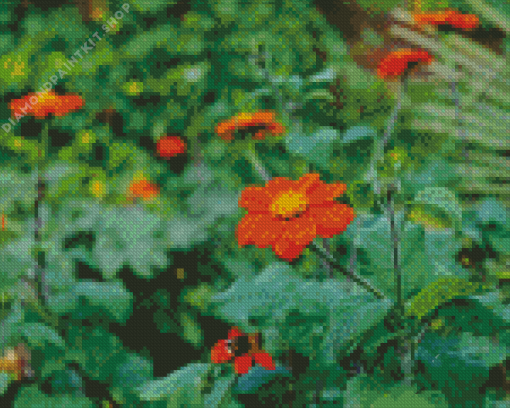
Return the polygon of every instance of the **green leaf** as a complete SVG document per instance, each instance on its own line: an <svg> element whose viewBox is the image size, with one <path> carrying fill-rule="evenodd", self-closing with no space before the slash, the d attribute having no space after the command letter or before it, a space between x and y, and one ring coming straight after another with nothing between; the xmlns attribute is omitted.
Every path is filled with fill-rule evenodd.
<svg viewBox="0 0 510 408"><path fill-rule="evenodd" d="M198 406L203 406L202 401L201 391L205 377L210 369L211 365L203 363L191 363L161 379L144 382L144 384L137 388L141 400L148 401L167 400L169 406L183 406L187 405Z"/></svg>
<svg viewBox="0 0 510 408"><path fill-rule="evenodd" d="M356 142L363 139L369 139L377 137L377 129L373 127L365 126L353 126L344 133L340 143L345 144L355 143Z"/></svg>
<svg viewBox="0 0 510 408"><path fill-rule="evenodd" d="M248 332L255 327L277 328L279 335L265 338L268 344L267 350L278 349L277 344L270 341L281 341L280 348L285 344L295 347L297 351L309 356L314 355L323 343L321 357L328 361L334 361L335 355L352 340L363 334L366 330L383 318L392 304L390 300L379 301L372 295L351 283L325 282L310 282L292 275L290 266L274 262L253 279L248 279L242 276L226 291L213 298L214 314L238 325Z"/></svg>
<svg viewBox="0 0 510 408"><path fill-rule="evenodd" d="M333 147L334 143L338 142L340 138L340 134L338 130L330 127L322 127L317 131L310 135L303 134L301 126L295 126L292 130L286 137L286 141L288 148L291 153L305 157L310 162L326 168L333 152Z"/></svg>
<svg viewBox="0 0 510 408"><path fill-rule="evenodd" d="M14 402L14 408L38 407L39 408L67 408L71 407L76 408L94 408L95 404L84 396L74 396L70 394L54 395L48 395L39 390L38 385L33 385L29 387L24 387L21 389Z"/></svg>
<svg viewBox="0 0 510 408"><path fill-rule="evenodd" d="M251 368L249 372L240 377L232 392L236 394L257 394L262 386L263 386L275 379L283 377L291 377L290 371L278 365L275 370L266 370L264 367L256 366Z"/></svg>
<svg viewBox="0 0 510 408"><path fill-rule="evenodd" d="M236 375L231 375L226 377L215 379L212 392L204 396L204 406L214 408L220 407L225 398L229 393L229 391L233 384L236 379ZM251 371L257 367L254 367Z"/></svg>
<svg viewBox="0 0 510 408"><path fill-rule="evenodd" d="M120 365L126 360L126 353L120 340L115 336L99 326L82 326L68 324L66 328L66 338L68 346L66 353L66 359L78 362L90 378L102 381L110 380L115 375ZM75 318L79 318L79 315L82 311L78 308Z"/></svg>
<svg viewBox="0 0 510 408"><path fill-rule="evenodd" d="M135 0L131 3L133 6L134 10L144 13L158 13L164 11L168 6L173 5L178 3L178 0L171 0L167 1L159 0Z"/></svg>
<svg viewBox="0 0 510 408"><path fill-rule="evenodd" d="M141 205L129 208L116 208L104 210L96 220L96 245L93 251L93 256L104 269L105 275L112 278L122 263L129 263L138 275L149 277L152 273L151 267L164 267L168 261L165 252L165 247L161 238L156 238L156 234L165 232L165 223L160 217L147 211ZM114 267L108 268L109 261L113 263Z"/></svg>
<svg viewBox="0 0 510 408"><path fill-rule="evenodd" d="M481 224L485 225L486 224L495 223L505 225L507 225L508 217L508 210L502 202L492 197L482 199L476 206L477 221Z"/></svg>
<svg viewBox="0 0 510 408"><path fill-rule="evenodd" d="M56 331L49 327L45 324L41 323L23 323L20 328L23 335L26 339L32 348L36 348L45 349L46 344L51 344L56 346L61 349L65 349L65 341Z"/></svg>
<svg viewBox="0 0 510 408"><path fill-rule="evenodd" d="M134 353L128 353L124 362L121 363L117 368L112 383L113 386L121 390L125 394L134 392L133 389L143 383L152 379L153 377L153 364L148 360Z"/></svg>
<svg viewBox="0 0 510 408"><path fill-rule="evenodd" d="M0 395L4 395L7 390L9 386L14 380L14 379L11 374L3 372L0 372Z"/></svg>
<svg viewBox="0 0 510 408"><path fill-rule="evenodd" d="M457 238L453 230L425 231L421 225L408 222L404 222L402 230L398 227L401 214L397 214L396 221L400 252L399 264L402 277L402 297L406 299L439 277L458 276L463 276L467 274L456 262L455 257L461 246L461 240ZM354 235L353 244L362 251L358 251L358 271L387 295L396 298L395 287L395 269L393 261L393 245L391 239L390 221L386 216L365 215L348 230L348 236Z"/></svg>
<svg viewBox="0 0 510 408"><path fill-rule="evenodd" d="M408 307L406 307L406 314L416 316L420 319L432 311L437 307L443 303L445 303L457 297L466 297L477 291L481 286L478 284L469 282L463 279L457 278L440 278L420 290L420 291L412 300Z"/></svg>
<svg viewBox="0 0 510 408"><path fill-rule="evenodd" d="M507 354L506 348L491 342L489 338L476 336L467 332L455 337L442 337L435 333L427 333L420 343L415 357L421 361L425 368L425 373L421 375L427 382L436 384L445 395L451 405L460 404L464 406L481 406L484 395L480 393L479 389L489 378L489 372L494 362L501 362Z"/></svg>
<svg viewBox="0 0 510 408"><path fill-rule="evenodd" d="M0 285L0 290L4 291L17 282L20 276L27 275L31 269L35 264L35 260L32 255L32 251L35 244L33 233L27 233L24 237L14 240L0 248L0 258L2 278Z"/></svg>
<svg viewBox="0 0 510 408"><path fill-rule="evenodd" d="M77 295L85 297L91 305L98 306L107 310L114 319L119 322L125 322L130 315L133 298L132 293L127 290L121 282L103 282L81 281L74 285L74 290Z"/></svg>
<svg viewBox="0 0 510 408"><path fill-rule="evenodd" d="M180 312L180 322L183 329L182 336L186 341L190 343L197 348L201 347L203 343L203 335L201 327L196 318L197 317L190 313Z"/></svg>
<svg viewBox="0 0 510 408"><path fill-rule="evenodd" d="M411 207L416 206L426 213L435 218L436 217L440 219L446 217L453 225L457 225L462 222L462 211L458 200L454 192L445 187L427 187L418 193L412 202Z"/></svg>

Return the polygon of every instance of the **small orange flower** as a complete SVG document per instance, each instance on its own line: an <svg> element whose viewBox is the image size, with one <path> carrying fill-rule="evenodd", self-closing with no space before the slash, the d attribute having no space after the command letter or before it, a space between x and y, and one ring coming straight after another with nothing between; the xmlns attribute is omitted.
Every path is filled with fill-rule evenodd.
<svg viewBox="0 0 510 408"><path fill-rule="evenodd" d="M395 77L401 76L409 67L409 63L416 63L420 62L428 64L433 60L433 57L426 51L418 49L407 48L396 51L390 53L379 62L377 69L377 74L380 78Z"/></svg>
<svg viewBox="0 0 510 408"><path fill-rule="evenodd" d="M186 144L184 140L177 136L165 136L160 138L157 144L157 150L160 156L167 159L186 152Z"/></svg>
<svg viewBox="0 0 510 408"><path fill-rule="evenodd" d="M239 200L239 206L247 209L248 213L240 222L236 231L239 247L253 244L260 248L271 246L276 255L289 261L299 257L306 246L317 236L329 238L344 231L349 224L354 218L354 212L352 208L346 205L335 202L334 198L344 193L346 186L340 183L326 184L320 180L319 174L306 174L296 181L281 177L274 178L263 187L248 187L243 191Z"/></svg>
<svg viewBox="0 0 510 408"><path fill-rule="evenodd" d="M139 179L132 182L129 187L129 192L132 197L140 197L144 199L144 200L148 200L159 194L159 187L155 184L149 182L145 179Z"/></svg>
<svg viewBox="0 0 510 408"><path fill-rule="evenodd" d="M470 30L476 28L479 24L479 20L477 16L472 14L463 14L454 10L447 10L447 11L431 13L417 13L413 15L413 18L416 23L420 25L441 25L448 24L455 28L459 28L463 30Z"/></svg>
<svg viewBox="0 0 510 408"><path fill-rule="evenodd" d="M234 139L234 132L239 129L243 129L251 127L263 127L263 129L258 131L253 135L253 139L258 140L263 140L268 132L274 135L282 134L284 130L283 126L279 123L275 121L274 113L267 111L261 111L253 113L242 113L227 121L219 123L216 127L216 133L221 136L222 139L228 141Z"/></svg>
<svg viewBox="0 0 510 408"><path fill-rule="evenodd" d="M256 334L244 334L238 327L233 327L229 332L227 340L220 340L216 343L211 352L211 361L216 364L228 362L234 359L234 368L236 373L241 374L247 374L254 363L259 365L268 370L275 370L275 366L272 359L271 355L259 348L259 336Z"/></svg>
<svg viewBox="0 0 510 408"><path fill-rule="evenodd" d="M83 106L84 102L80 96L71 94L65 95L58 95L52 90L39 95L35 93L30 93L23 98L12 100L9 105L13 116L17 113L22 116L26 114L31 114L39 119L43 119L51 113L57 116L65 116L67 113L78 110Z"/></svg>

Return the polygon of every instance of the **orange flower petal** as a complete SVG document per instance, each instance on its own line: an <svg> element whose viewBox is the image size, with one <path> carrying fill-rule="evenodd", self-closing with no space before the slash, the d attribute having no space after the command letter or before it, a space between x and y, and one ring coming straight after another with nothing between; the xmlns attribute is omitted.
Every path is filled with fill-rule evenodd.
<svg viewBox="0 0 510 408"><path fill-rule="evenodd" d="M336 203L332 203L326 207L310 207L307 212L307 214L316 224L317 234L325 238L330 238L335 235L339 234L344 231L354 218L354 210L348 205Z"/></svg>
<svg viewBox="0 0 510 408"><path fill-rule="evenodd" d="M304 249L316 236L316 227L313 221L308 217L307 212L294 220L283 222L284 227L284 231L281 237L276 242L273 247L275 254L284 259L291 261L300 256Z"/></svg>
<svg viewBox="0 0 510 408"><path fill-rule="evenodd" d="M248 187L243 190L239 199L239 206L246 209L251 213L255 213L262 212L266 213L269 212L269 209L272 202L272 198L265 187Z"/></svg>
<svg viewBox="0 0 510 408"><path fill-rule="evenodd" d="M232 340L233 339L236 337L243 336L245 335L236 325L229 330L228 337L228 339Z"/></svg>
<svg viewBox="0 0 510 408"><path fill-rule="evenodd" d="M215 345L211 351L211 362L216 364L230 361L233 356L233 354L228 351L227 344L227 340L219 340Z"/></svg>
<svg viewBox="0 0 510 408"><path fill-rule="evenodd" d="M295 188L297 188L300 192L305 193L309 191L310 190L312 190L322 183L320 179L320 174L314 173L309 173L302 176L301 176L299 180L295 182Z"/></svg>
<svg viewBox="0 0 510 408"><path fill-rule="evenodd" d="M238 224L235 234L238 241L239 247L243 247L247 245L251 245L255 243L254 236L258 233L257 228L258 222L264 218L264 215L260 214L251 214L247 213L241 220Z"/></svg>
<svg viewBox="0 0 510 408"><path fill-rule="evenodd" d="M334 198L341 196L345 192L346 188L346 184L338 183L327 184L322 182L313 189L308 189L308 199L309 205L320 205L324 203L330 202L334 200Z"/></svg>
<svg viewBox="0 0 510 408"><path fill-rule="evenodd" d="M159 139L157 145L157 150L160 156L167 159L186 152L186 143L180 137L176 136L164 136Z"/></svg>
<svg viewBox="0 0 510 408"><path fill-rule="evenodd" d="M247 355L242 355L244 356L235 357L235 372L239 374L244 374L248 373L250 369L253 365L253 359L252 357Z"/></svg>
<svg viewBox="0 0 510 408"><path fill-rule="evenodd" d="M280 193L285 190L297 190L296 185L297 187L297 181L291 180L285 177L275 177L267 182L265 187L267 191L272 197L276 197Z"/></svg>
<svg viewBox="0 0 510 408"><path fill-rule="evenodd" d="M467 30L475 28L479 25L479 20L476 15L468 14L464 14L455 11L447 13L446 18L446 22L452 26L456 28L461 28L459 29Z"/></svg>
<svg viewBox="0 0 510 408"><path fill-rule="evenodd" d="M236 236L240 247L253 244L260 248L264 248L274 244L279 237L283 234L283 229L284 227L282 221L276 220L270 216L265 214L252 214L248 213L240 222L236 230Z"/></svg>
<svg viewBox="0 0 510 408"><path fill-rule="evenodd" d="M391 76L393 77L402 75L408 67L408 64L412 62L422 62L426 64L430 63L433 58L429 53L423 50L403 49L390 53L379 62L377 69L377 73L380 78Z"/></svg>
<svg viewBox="0 0 510 408"><path fill-rule="evenodd" d="M263 367L268 370L275 370L275 366L272 359L271 355L263 351L262 351L258 353L255 353L252 355L255 361L255 363Z"/></svg>

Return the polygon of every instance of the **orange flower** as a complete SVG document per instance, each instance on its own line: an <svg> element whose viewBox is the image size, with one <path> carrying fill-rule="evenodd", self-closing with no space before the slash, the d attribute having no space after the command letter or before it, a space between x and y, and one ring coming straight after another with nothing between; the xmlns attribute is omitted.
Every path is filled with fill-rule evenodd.
<svg viewBox="0 0 510 408"><path fill-rule="evenodd" d="M177 136L165 136L160 138L157 144L157 150L160 156L164 158L170 158L175 156L186 152L186 144L184 140Z"/></svg>
<svg viewBox="0 0 510 408"><path fill-rule="evenodd" d="M479 24L479 20L477 16L472 14L463 14L453 10L448 10L443 12L429 13L418 13L413 15L414 21L420 25L441 25L448 24L455 28L459 28L463 30L468 30L476 28Z"/></svg>
<svg viewBox="0 0 510 408"><path fill-rule="evenodd" d="M229 332L227 340L220 340L216 343L211 352L211 361L216 364L228 362L234 359L234 368L236 373L241 374L247 374L254 363L260 365L268 370L276 370L271 355L259 348L259 336L256 334L245 334L235 326Z"/></svg>
<svg viewBox="0 0 510 408"><path fill-rule="evenodd" d="M144 199L144 200L148 200L155 196L159 194L159 187L155 184L149 182L145 179L138 179L140 180L135 180L130 184L129 189L130 196L135 197L140 197Z"/></svg>
<svg viewBox="0 0 510 408"><path fill-rule="evenodd" d="M253 135L253 139L257 140L261 140L265 138L267 131L274 135L282 134L284 130L283 126L279 123L275 122L274 113L267 111L260 111L255 113L242 113L227 121L219 123L216 127L216 133L224 140L234 140L234 132L239 129L243 129L251 127L263 127L263 129L258 131Z"/></svg>
<svg viewBox="0 0 510 408"><path fill-rule="evenodd" d="M243 191L239 200L239 206L247 209L248 213L240 222L236 231L239 247L253 244L260 248L271 246L274 252L280 257L289 261L299 257L306 246L318 235L329 238L344 231L348 225L354 218L354 212L352 208L346 205L335 202L334 198L344 193L346 186L340 183L326 184L321 181L319 174L306 174L296 181L281 177L274 178L263 187L248 187Z"/></svg>
<svg viewBox="0 0 510 408"><path fill-rule="evenodd" d="M402 75L408 68L410 63L415 63L422 62L428 65L434 58L426 51L418 49L407 48L396 51L390 53L379 62L377 69L377 73L380 78L395 77Z"/></svg>
<svg viewBox="0 0 510 408"><path fill-rule="evenodd" d="M72 111L75 111L79 109L83 106L84 102L80 96L71 94L65 95L57 95L52 89L46 93L39 94L35 93L30 93L23 98L12 100L9 105L13 116L17 113L20 115L31 114L39 119L43 119L51 113L57 116L63 116Z"/></svg>

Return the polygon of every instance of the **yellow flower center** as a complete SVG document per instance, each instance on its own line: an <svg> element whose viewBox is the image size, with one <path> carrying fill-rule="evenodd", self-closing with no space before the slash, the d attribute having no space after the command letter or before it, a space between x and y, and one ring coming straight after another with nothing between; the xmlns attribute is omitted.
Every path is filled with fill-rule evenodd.
<svg viewBox="0 0 510 408"><path fill-rule="evenodd" d="M297 216L306 210L308 203L305 195L293 191L289 191L280 195L273 203L271 207L271 210L274 216L287 219L293 217Z"/></svg>

